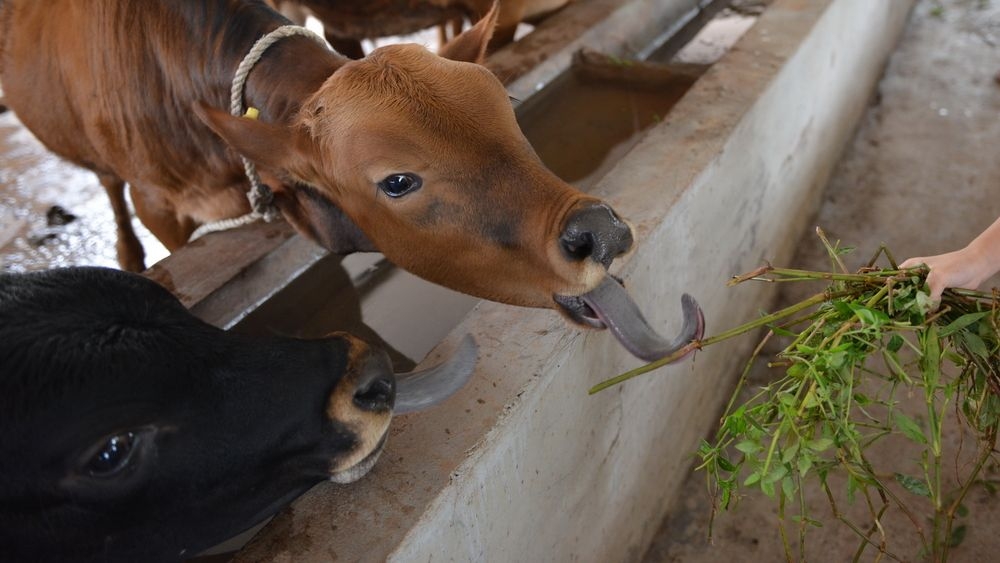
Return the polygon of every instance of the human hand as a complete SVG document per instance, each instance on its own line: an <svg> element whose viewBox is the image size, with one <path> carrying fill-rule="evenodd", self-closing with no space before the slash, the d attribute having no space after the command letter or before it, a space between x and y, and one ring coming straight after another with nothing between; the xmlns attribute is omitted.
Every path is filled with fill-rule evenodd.
<svg viewBox="0 0 1000 563"><path fill-rule="evenodd" d="M930 290L930 297L933 303L932 308L938 308L944 288L959 287L973 289L977 288L991 273L990 264L984 264L985 260L969 247L960 250L934 256L909 258L900 264L900 268L905 269L925 265L929 270L926 280Z"/></svg>

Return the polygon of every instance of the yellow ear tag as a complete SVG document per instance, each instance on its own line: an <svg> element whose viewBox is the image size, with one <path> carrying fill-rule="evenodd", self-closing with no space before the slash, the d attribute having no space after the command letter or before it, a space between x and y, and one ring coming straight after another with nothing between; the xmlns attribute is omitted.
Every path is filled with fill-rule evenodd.
<svg viewBox="0 0 1000 563"><path fill-rule="evenodd" d="M256 120L259 115L259 110L253 107L249 107L245 112L244 117Z"/></svg>

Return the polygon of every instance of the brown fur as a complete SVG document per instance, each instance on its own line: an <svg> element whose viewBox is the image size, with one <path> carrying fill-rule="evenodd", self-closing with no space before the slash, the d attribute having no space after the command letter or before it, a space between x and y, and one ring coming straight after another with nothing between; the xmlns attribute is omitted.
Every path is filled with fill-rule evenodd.
<svg viewBox="0 0 1000 563"><path fill-rule="evenodd" d="M553 307L553 294L578 295L596 286L604 269L592 260L572 260L561 251L559 237L569 213L598 202L563 183L542 165L518 127L503 85L482 66L444 59L417 45L388 46L357 62L344 59L305 38L287 38L271 47L249 77L245 99L260 110L259 120L231 117L226 110L233 71L256 39L285 21L260 2L236 0L153 2L146 0L54 1L6 0L3 9L1 76L9 105L52 151L99 174L113 199L127 181L140 220L172 250L183 244L198 224L247 212L246 181L235 150L258 162L285 217L306 235L338 253L377 248L397 264L432 281L485 298L529 306ZM451 45L451 57L482 56L497 14L492 13ZM378 191L379 180L402 171L421 175L423 188L394 199ZM125 268L141 269L141 256L134 255L128 220L119 220L120 260Z"/></svg>
<svg viewBox="0 0 1000 563"><path fill-rule="evenodd" d="M512 41L518 24L523 21L534 21L568 4L571 0L272 0L275 5L299 23L304 23L305 14L310 13L323 22L328 41L344 55L353 58L363 57L360 40L414 33L436 25L445 30L451 24L458 27L452 37L459 33L463 19L476 22L491 10L495 2L498 6L497 25L488 48L490 52ZM450 38L447 32L442 31L442 44Z"/></svg>

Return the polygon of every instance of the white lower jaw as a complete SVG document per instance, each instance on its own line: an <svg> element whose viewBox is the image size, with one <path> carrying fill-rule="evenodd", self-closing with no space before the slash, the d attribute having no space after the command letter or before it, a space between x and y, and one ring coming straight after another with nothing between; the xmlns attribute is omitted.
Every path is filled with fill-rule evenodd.
<svg viewBox="0 0 1000 563"><path fill-rule="evenodd" d="M385 438L383 437L376 449L357 464L346 469L332 473L329 477L329 481L340 484L346 484L354 482L366 475L374 466L380 456L385 444Z"/></svg>

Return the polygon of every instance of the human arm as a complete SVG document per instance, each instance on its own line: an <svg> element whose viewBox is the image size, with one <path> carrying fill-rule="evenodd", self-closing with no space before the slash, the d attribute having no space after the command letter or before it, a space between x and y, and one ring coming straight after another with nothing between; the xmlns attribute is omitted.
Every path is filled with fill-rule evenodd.
<svg viewBox="0 0 1000 563"><path fill-rule="evenodd" d="M900 264L900 268L910 268L925 264L929 269L927 280L931 293L931 298L934 303L939 303L944 288L955 287L974 289L1000 270L1000 217L997 220L965 247L959 250L934 256L909 258Z"/></svg>

